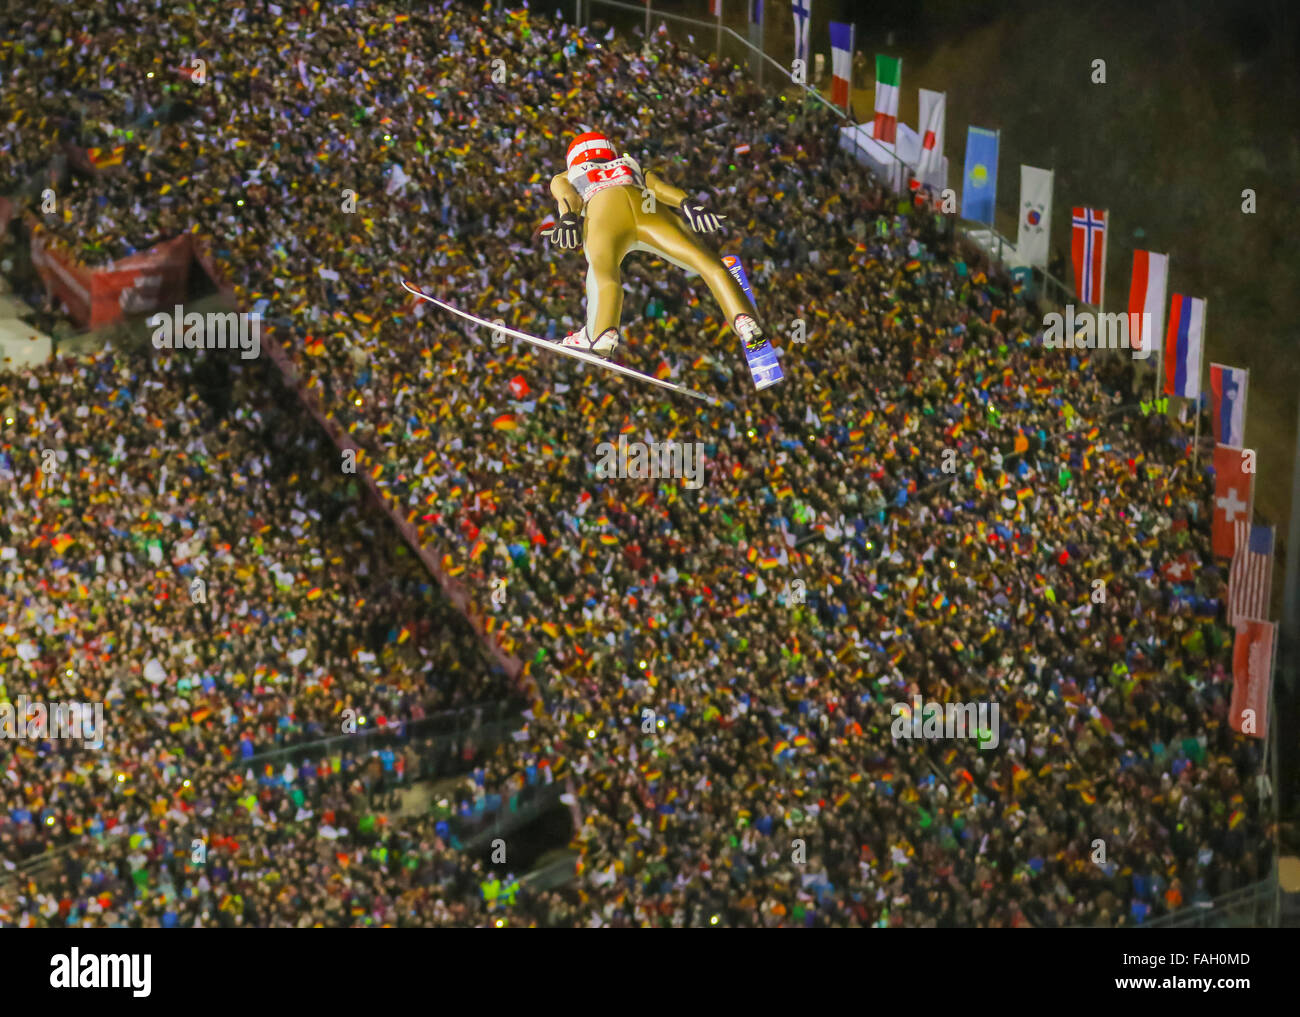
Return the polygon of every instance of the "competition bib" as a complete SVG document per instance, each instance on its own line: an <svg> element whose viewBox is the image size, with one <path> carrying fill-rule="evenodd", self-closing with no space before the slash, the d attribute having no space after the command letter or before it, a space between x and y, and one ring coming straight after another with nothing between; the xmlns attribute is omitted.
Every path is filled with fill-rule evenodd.
<svg viewBox="0 0 1300 1017"><path fill-rule="evenodd" d="M568 178L584 202L588 201L592 195L607 188L621 186L630 186L643 187L643 181L639 166L630 156L624 155L618 159L603 163L575 167L568 172Z"/></svg>

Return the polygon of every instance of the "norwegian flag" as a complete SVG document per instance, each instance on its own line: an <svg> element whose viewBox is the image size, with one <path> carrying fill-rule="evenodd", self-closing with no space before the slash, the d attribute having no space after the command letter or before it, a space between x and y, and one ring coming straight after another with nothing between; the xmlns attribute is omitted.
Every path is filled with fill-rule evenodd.
<svg viewBox="0 0 1300 1017"><path fill-rule="evenodd" d="M1107 211L1075 206L1072 210L1072 254L1075 277L1075 288L1077 297L1086 304L1101 307L1104 297L1104 277L1107 231Z"/></svg>
<svg viewBox="0 0 1300 1017"><path fill-rule="evenodd" d="M1249 473L1244 469L1245 458L1241 450L1217 443L1214 454L1215 488L1212 525L1212 550L1217 557L1232 559L1236 549L1236 528L1239 521L1249 520L1253 491L1254 473Z"/></svg>
<svg viewBox="0 0 1300 1017"><path fill-rule="evenodd" d="M1229 572L1228 622L1234 626L1237 619L1263 619L1267 617L1271 584L1274 531L1272 526L1254 525L1240 519L1236 525L1236 549Z"/></svg>

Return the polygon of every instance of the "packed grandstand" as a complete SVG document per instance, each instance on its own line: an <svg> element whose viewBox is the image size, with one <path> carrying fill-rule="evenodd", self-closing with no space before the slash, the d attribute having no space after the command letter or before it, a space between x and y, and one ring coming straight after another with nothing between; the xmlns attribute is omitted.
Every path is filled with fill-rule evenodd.
<svg viewBox="0 0 1300 1017"><path fill-rule="evenodd" d="M301 385L290 386L270 360L171 355L125 343L0 374L5 500L0 526L0 697L104 702L109 716L102 747L52 742L0 746L0 926L1132 926L1258 880L1273 862L1258 785L1261 745L1229 728L1231 631L1224 618L1225 572L1209 551L1206 463L1192 467L1192 425L1140 406L1144 378L1132 360L1044 351L1041 317L1018 283L963 244L933 207L892 194L841 149L835 116L754 84L745 69L663 40L644 52L637 40L532 14L463 7L33 2L0 13L0 182L42 180L61 142L114 153L114 172L63 173L54 213L28 188L6 243L32 235L76 260L99 265L186 233L208 238L216 276L243 309L258 308ZM582 324L582 262L537 240L566 143L593 124L683 188L704 188L729 222L769 322L808 321L806 344L781 344L785 383L757 395L714 303L698 280L628 262L624 357L629 365L714 394L721 406L700 406L522 345L497 345L412 302L396 280L409 277L485 316L542 336ZM574 819L568 878L535 884L465 833L474 817L555 785ZM596 476L595 445L618 437L705 442L706 483ZM999 742L894 740L890 704L998 701ZM504 702L511 735L457 740L452 760L430 761L432 719ZM443 811L393 808L397 790L448 773L463 778ZM387 513L474 599L476 625L455 610ZM304 399L363 452L352 474ZM336 738L347 715L392 737ZM205 57L203 85L175 69Z"/></svg>

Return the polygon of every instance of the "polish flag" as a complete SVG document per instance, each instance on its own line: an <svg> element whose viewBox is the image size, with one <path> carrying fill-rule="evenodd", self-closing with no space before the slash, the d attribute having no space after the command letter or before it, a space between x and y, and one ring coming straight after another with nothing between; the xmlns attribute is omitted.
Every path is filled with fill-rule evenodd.
<svg viewBox="0 0 1300 1017"><path fill-rule="evenodd" d="M1129 301L1129 334L1132 349L1148 350L1148 354L1160 351L1164 325L1164 312L1169 255L1135 249ZM1149 336L1143 329L1143 321L1150 322Z"/></svg>

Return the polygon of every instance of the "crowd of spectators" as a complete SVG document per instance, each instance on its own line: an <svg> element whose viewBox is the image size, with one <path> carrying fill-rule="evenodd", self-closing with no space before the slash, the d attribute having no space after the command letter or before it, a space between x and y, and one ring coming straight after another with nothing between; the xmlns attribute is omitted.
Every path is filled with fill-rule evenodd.
<svg viewBox="0 0 1300 1017"><path fill-rule="evenodd" d="M1231 731L1223 569L1208 551L1206 456L1195 466L1188 426L1138 404L1152 382L1128 361L1042 347L1040 317L1024 291L959 244L941 216L886 192L838 146L838 120L822 107L753 88L743 71L656 35L646 47L521 11L243 3L197 10L161 3L45 5L7 16L0 177L41 172L40 139L124 149L119 170L69 176L60 210L32 226L85 260L121 256L191 228L206 236L242 307L261 310L323 409L370 454L387 502L485 605L506 578L497 633L548 693L496 764L504 782L542 758L577 787L582 869L572 889L518 900L519 920L552 925L1132 925L1260 878L1271 860L1257 743ZM449 852L430 815L406 820L348 853L321 847L324 826L360 829L340 779L321 782L302 831L267 817L293 810L273 787L251 830L225 780L244 737L268 745L285 717L310 732L344 701L393 713L504 694L482 670L433 665L433 631L363 663L366 624L398 630L413 609L412 577L373 598L365 575L379 524L359 520L320 448L267 460L272 418L246 385L220 429L163 362L126 367L112 355L10 380L24 464L48 441L84 462L25 494L6 520L11 547L47 540L5 564L10 628L38 645L31 680L57 678L72 655L40 619L61 617L92 650L74 660L73 683L135 712L68 804L83 824L115 802L113 768L135 760L124 823L144 812L146 783L192 771L214 823L242 823L243 924L493 922L477 861ZM724 245L745 260L787 380L755 394L733 337L701 284L639 254L627 262L627 363L717 394L722 408L703 408L521 345L499 347L406 297L400 276L515 327L551 337L582 323L584 265L536 239L568 138L602 128L624 149L730 218ZM598 477L598 444L616 438L704 442L707 483ZM998 745L892 737L892 706L912 699L999 704ZM211 868L156 862L172 890L134 898L138 920L189 923L213 901ZM197 613L183 596L184 565L201 556L216 588L238 592ZM122 857L165 857L183 841L149 833L151 848L89 867L80 879L123 879ZM87 548L62 574L51 541L66 531ZM38 760L10 779L43 799ZM210 727L182 723L209 697ZM437 661L476 659L454 642ZM310 510L336 504L327 532ZM104 594L76 599L92 577Z"/></svg>

